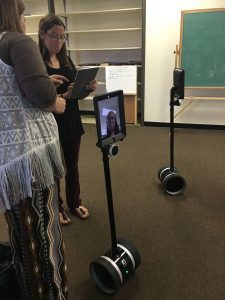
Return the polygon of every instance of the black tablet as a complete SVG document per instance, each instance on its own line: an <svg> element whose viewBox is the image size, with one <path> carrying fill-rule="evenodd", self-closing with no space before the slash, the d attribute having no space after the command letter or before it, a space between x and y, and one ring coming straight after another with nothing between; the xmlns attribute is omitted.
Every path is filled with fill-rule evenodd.
<svg viewBox="0 0 225 300"><path fill-rule="evenodd" d="M72 99L82 99L88 96L90 92L88 90L87 92L86 86L92 81L96 78L97 73L99 69L99 67L85 67L87 68L82 68L78 69L75 77L74 84L70 97Z"/></svg>
<svg viewBox="0 0 225 300"><path fill-rule="evenodd" d="M184 99L184 89L185 75L185 71L183 69L179 68L175 68L173 72L173 85L176 89L176 95L178 98L179 99Z"/></svg>
<svg viewBox="0 0 225 300"><path fill-rule="evenodd" d="M105 94L97 95L93 98L96 122L97 136L98 140L97 142L97 146L102 147L110 145L116 141L123 140L126 136L125 116L124 109L124 96L122 90L116 90L118 91L113 91Z"/></svg>

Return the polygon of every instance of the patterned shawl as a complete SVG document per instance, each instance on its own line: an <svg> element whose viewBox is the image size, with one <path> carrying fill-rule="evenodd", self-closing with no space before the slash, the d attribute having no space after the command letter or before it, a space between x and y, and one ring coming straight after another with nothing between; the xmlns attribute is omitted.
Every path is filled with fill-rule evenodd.
<svg viewBox="0 0 225 300"><path fill-rule="evenodd" d="M5 63L0 58L0 212L3 212L22 199L32 196L32 185L34 182L39 184L43 189L54 183L57 178L61 178L64 174L64 169L62 164L59 143L57 124L53 115L38 108L24 98L20 90L16 80L13 68Z"/></svg>

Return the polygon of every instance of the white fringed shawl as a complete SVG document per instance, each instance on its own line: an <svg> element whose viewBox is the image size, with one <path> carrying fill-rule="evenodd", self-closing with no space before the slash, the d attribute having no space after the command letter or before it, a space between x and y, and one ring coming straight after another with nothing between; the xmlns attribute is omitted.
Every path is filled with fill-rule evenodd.
<svg viewBox="0 0 225 300"><path fill-rule="evenodd" d="M64 174L64 169L62 164L59 143L57 124L53 115L38 108L28 101L23 97L16 80L14 72L12 67L6 64L0 59L0 212L3 212L22 199L32 196L32 183L37 182L44 188L54 183L56 178L61 178Z"/></svg>

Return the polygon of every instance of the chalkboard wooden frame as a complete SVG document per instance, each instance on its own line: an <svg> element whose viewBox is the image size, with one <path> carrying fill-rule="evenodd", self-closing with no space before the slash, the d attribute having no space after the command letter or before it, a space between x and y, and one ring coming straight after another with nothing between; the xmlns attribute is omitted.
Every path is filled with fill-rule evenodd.
<svg viewBox="0 0 225 300"><path fill-rule="evenodd" d="M185 70L185 88L196 88L225 89L225 8L214 8L212 9L187 10L181 11L180 45L179 58L179 67Z"/></svg>

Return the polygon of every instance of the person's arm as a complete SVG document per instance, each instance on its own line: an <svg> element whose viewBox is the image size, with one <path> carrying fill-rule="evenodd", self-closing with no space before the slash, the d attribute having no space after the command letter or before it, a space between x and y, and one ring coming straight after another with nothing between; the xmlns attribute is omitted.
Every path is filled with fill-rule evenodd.
<svg viewBox="0 0 225 300"><path fill-rule="evenodd" d="M60 96L67 100L68 99L70 99L70 96L73 89L73 85L75 84L71 83L68 87L66 92L63 93L58 95L59 96Z"/></svg>
<svg viewBox="0 0 225 300"><path fill-rule="evenodd" d="M49 76L53 83L54 83L55 87L59 87L62 83L63 85L64 80L65 82L69 82L69 80L65 77L62 75L54 74Z"/></svg>
<svg viewBox="0 0 225 300"><path fill-rule="evenodd" d="M49 112L53 112L57 114L60 114L64 112L66 107L66 100L62 97L58 95L55 102L51 105L45 108L42 109Z"/></svg>
<svg viewBox="0 0 225 300"><path fill-rule="evenodd" d="M48 75L43 61L38 48L35 42L29 37L25 35L15 33L15 38L10 40L10 46L9 44L10 53L10 57L15 73L17 81L27 100L31 102L35 105L42 109L46 110L57 111L60 106L62 106L63 102L62 98L57 99L56 89L52 81ZM62 109L58 110L61 111Z"/></svg>

